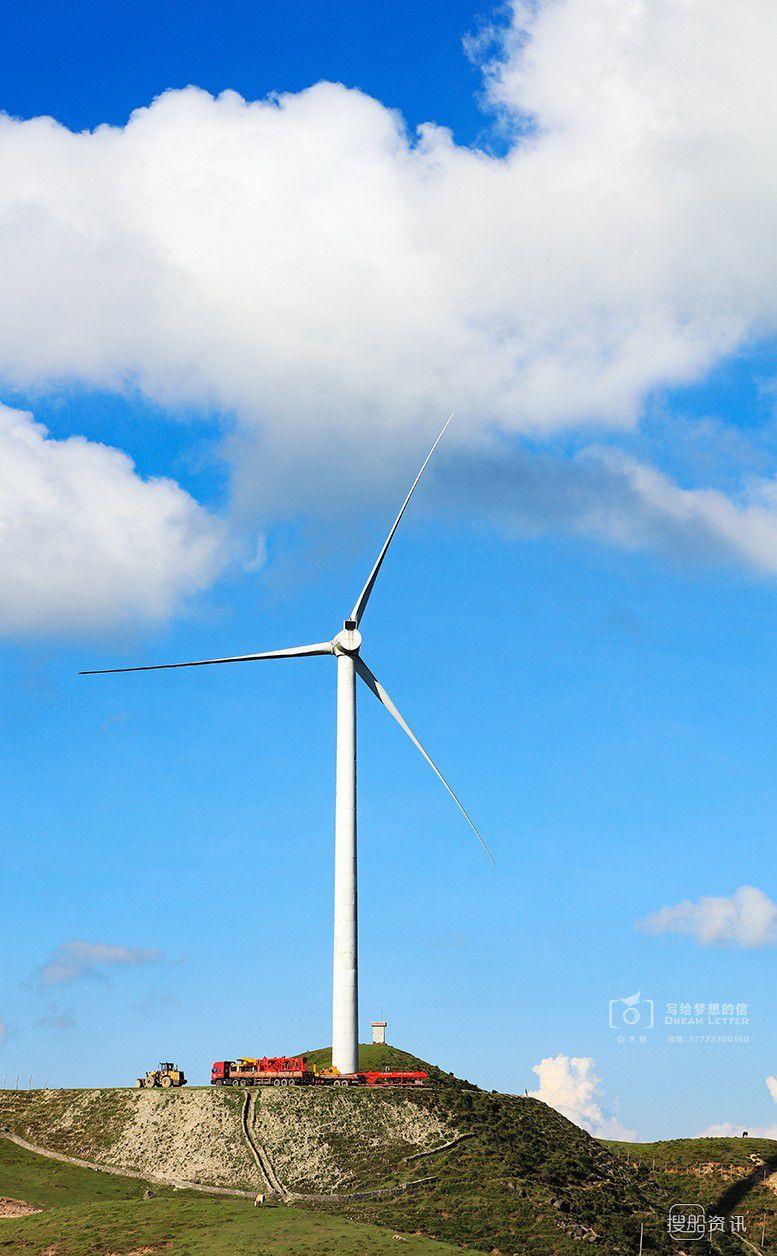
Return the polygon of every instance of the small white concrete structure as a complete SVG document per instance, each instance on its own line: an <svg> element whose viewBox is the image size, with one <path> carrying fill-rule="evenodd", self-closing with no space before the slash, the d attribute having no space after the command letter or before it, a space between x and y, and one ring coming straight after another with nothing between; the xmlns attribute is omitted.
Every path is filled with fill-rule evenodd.
<svg viewBox="0 0 777 1256"><path fill-rule="evenodd" d="M387 1020L376 1021L371 1023L372 1033L372 1042L375 1044L385 1044L386 1036Z"/></svg>

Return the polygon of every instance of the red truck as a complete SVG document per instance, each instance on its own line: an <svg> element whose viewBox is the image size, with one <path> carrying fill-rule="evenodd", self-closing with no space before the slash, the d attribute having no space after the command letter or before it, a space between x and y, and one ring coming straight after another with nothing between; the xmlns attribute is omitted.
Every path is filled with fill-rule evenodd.
<svg viewBox="0 0 777 1256"><path fill-rule="evenodd" d="M353 1074L343 1075L328 1069L319 1072L315 1066L310 1066L305 1056L290 1057L268 1057L256 1058L240 1057L236 1060L217 1061L211 1067L211 1085L247 1087L262 1086L314 1085L392 1087L423 1086L428 1080L428 1074L423 1071L361 1071Z"/></svg>
<svg viewBox="0 0 777 1256"><path fill-rule="evenodd" d="M215 1062L212 1066L211 1075L211 1084L218 1085L250 1086L261 1085L296 1085L311 1084L315 1079L315 1073L308 1068L306 1056L264 1058L259 1059L242 1057L232 1061L228 1060Z"/></svg>

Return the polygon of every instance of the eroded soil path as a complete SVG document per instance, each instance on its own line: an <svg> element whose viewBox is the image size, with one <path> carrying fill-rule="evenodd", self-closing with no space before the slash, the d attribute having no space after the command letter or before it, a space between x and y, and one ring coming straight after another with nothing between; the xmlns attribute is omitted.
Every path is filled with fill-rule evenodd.
<svg viewBox="0 0 777 1256"><path fill-rule="evenodd" d="M0 1218L15 1218L27 1216L41 1211L41 1209L23 1201L0 1196Z"/></svg>

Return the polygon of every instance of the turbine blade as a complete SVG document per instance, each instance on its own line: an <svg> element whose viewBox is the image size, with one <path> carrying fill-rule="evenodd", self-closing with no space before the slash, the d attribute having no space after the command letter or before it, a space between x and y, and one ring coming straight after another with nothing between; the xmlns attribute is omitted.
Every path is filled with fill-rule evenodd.
<svg viewBox="0 0 777 1256"><path fill-rule="evenodd" d="M261 660L265 659L288 658L333 654L332 643L318 643L316 644L238 656L162 664L81 671L78 675L90 675L162 670Z"/></svg>
<svg viewBox="0 0 777 1256"><path fill-rule="evenodd" d="M356 669L362 679L375 696L394 718L416 747L435 773L466 819L492 863L496 864L493 855L469 814L435 763L416 737L394 704L385 689L371 671L361 657L356 656L354 660Z"/></svg>
<svg viewBox="0 0 777 1256"><path fill-rule="evenodd" d="M351 619L355 621L358 627L388 549L409 502L437 446L454 416L452 412L442 428L427 455L405 499L382 548L366 583L351 613Z"/></svg>

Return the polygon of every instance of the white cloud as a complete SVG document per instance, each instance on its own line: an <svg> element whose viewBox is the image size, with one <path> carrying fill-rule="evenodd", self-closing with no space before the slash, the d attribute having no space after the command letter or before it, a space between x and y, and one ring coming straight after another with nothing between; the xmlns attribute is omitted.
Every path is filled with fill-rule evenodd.
<svg viewBox="0 0 777 1256"><path fill-rule="evenodd" d="M729 352L777 326L777 253L772 246L777 194L777 132L772 124L777 33L772 1L684 0L562 0L538 4L521 1L488 74L490 98L504 113L512 139L504 157L456 146L447 130L431 123L409 138L397 114L359 92L332 83L250 104L231 92L216 99L194 88L168 93L120 127L75 135L49 119L3 120L0 133L0 373L17 385L58 385L63 379L116 388L131 382L161 402L213 404L238 422L231 449L238 506L286 510L309 505L313 473L317 498L367 495L383 483L451 407L458 411L451 442L478 449L492 426L539 436L581 422L623 429L636 423L646 392L662 384L692 380ZM630 545L636 527L646 544L655 536L640 520L646 511L680 533L706 529L756 566L773 571L774 500L743 505L653 478L649 468L623 465L618 472L637 506L637 524L606 522L601 533Z"/></svg>
<svg viewBox="0 0 777 1256"><path fill-rule="evenodd" d="M206 587L216 576L224 556L220 525L171 479L142 479L125 453L78 437L56 441L26 413L0 406L0 631L97 627L128 620L153 621L166 618L186 596Z"/></svg>
<svg viewBox="0 0 777 1256"><path fill-rule="evenodd" d="M7 1041L9 1036L9 1031L7 1021L0 1015L0 1046L4 1045Z"/></svg>
<svg viewBox="0 0 777 1256"><path fill-rule="evenodd" d="M746 1129L750 1136L777 1140L777 1124L766 1126L750 1126L746 1123L736 1125L730 1122L721 1122L710 1125L697 1137L739 1137ZM765 1079L765 1084L772 1098L777 1102L777 1077L768 1075Z"/></svg>
<svg viewBox="0 0 777 1256"><path fill-rule="evenodd" d="M632 1142L636 1137L634 1131L624 1127L617 1118L604 1112L599 1101L601 1094L601 1080L595 1073L595 1061L591 1058L568 1057L562 1053L554 1057L545 1058L532 1068L539 1078L540 1085L537 1090L529 1093L531 1097L541 1100L595 1136Z"/></svg>
<svg viewBox="0 0 777 1256"><path fill-rule="evenodd" d="M195 88L166 93L122 126L75 134L48 118L0 121L0 377L20 387L137 387L160 403L215 406L224 416L236 511L314 511L347 499L351 515L418 452L442 415L457 407L450 445L482 454L494 429L541 438L573 426L608 428L612 439L635 425L650 389L701 377L721 357L777 328L777 252L772 246L777 206L777 132L771 124L777 33L771 0L690 4L685 0L516 0L486 72L487 91L510 136L503 157L456 145L447 130L432 123L409 136L399 115L368 96L332 82L250 103L230 91L215 98ZM611 448L560 464L573 491L548 507L565 528L619 543L740 561L767 574L777 570L777 481L766 480L733 496L700 484L682 485ZM516 497L514 515L526 515L526 501ZM546 496L563 485L551 474Z"/></svg>
<svg viewBox="0 0 777 1256"><path fill-rule="evenodd" d="M588 521L588 530L617 541L628 548L651 546L676 552L683 549L712 556L735 558L757 571L777 575L777 479L752 484L743 501L737 502L718 490L683 488L654 468L614 451L596 451L608 472L619 481L628 508L621 502L608 509L607 501L600 501Z"/></svg>
<svg viewBox="0 0 777 1256"><path fill-rule="evenodd" d="M675 905L664 907L638 923L637 927L653 934L673 933L691 937L704 946L729 944L745 948L756 948L774 944L777 940L777 905L762 891L750 886L742 886L729 897L704 896L697 903L687 899Z"/></svg>
<svg viewBox="0 0 777 1256"><path fill-rule="evenodd" d="M513 447L451 458L438 474L443 483L441 498L455 498L506 529L534 533L556 530L611 541L626 549L653 549L677 559L699 562L735 562L761 574L777 575L777 479L752 481L738 500L717 489L687 489L653 467L613 447L587 446L570 458L536 453L529 455Z"/></svg>
<svg viewBox="0 0 777 1256"><path fill-rule="evenodd" d="M38 972L44 986L67 984L87 976L103 976L106 969L141 966L159 963L165 958L159 949L132 947L99 941L71 940L60 945Z"/></svg>

